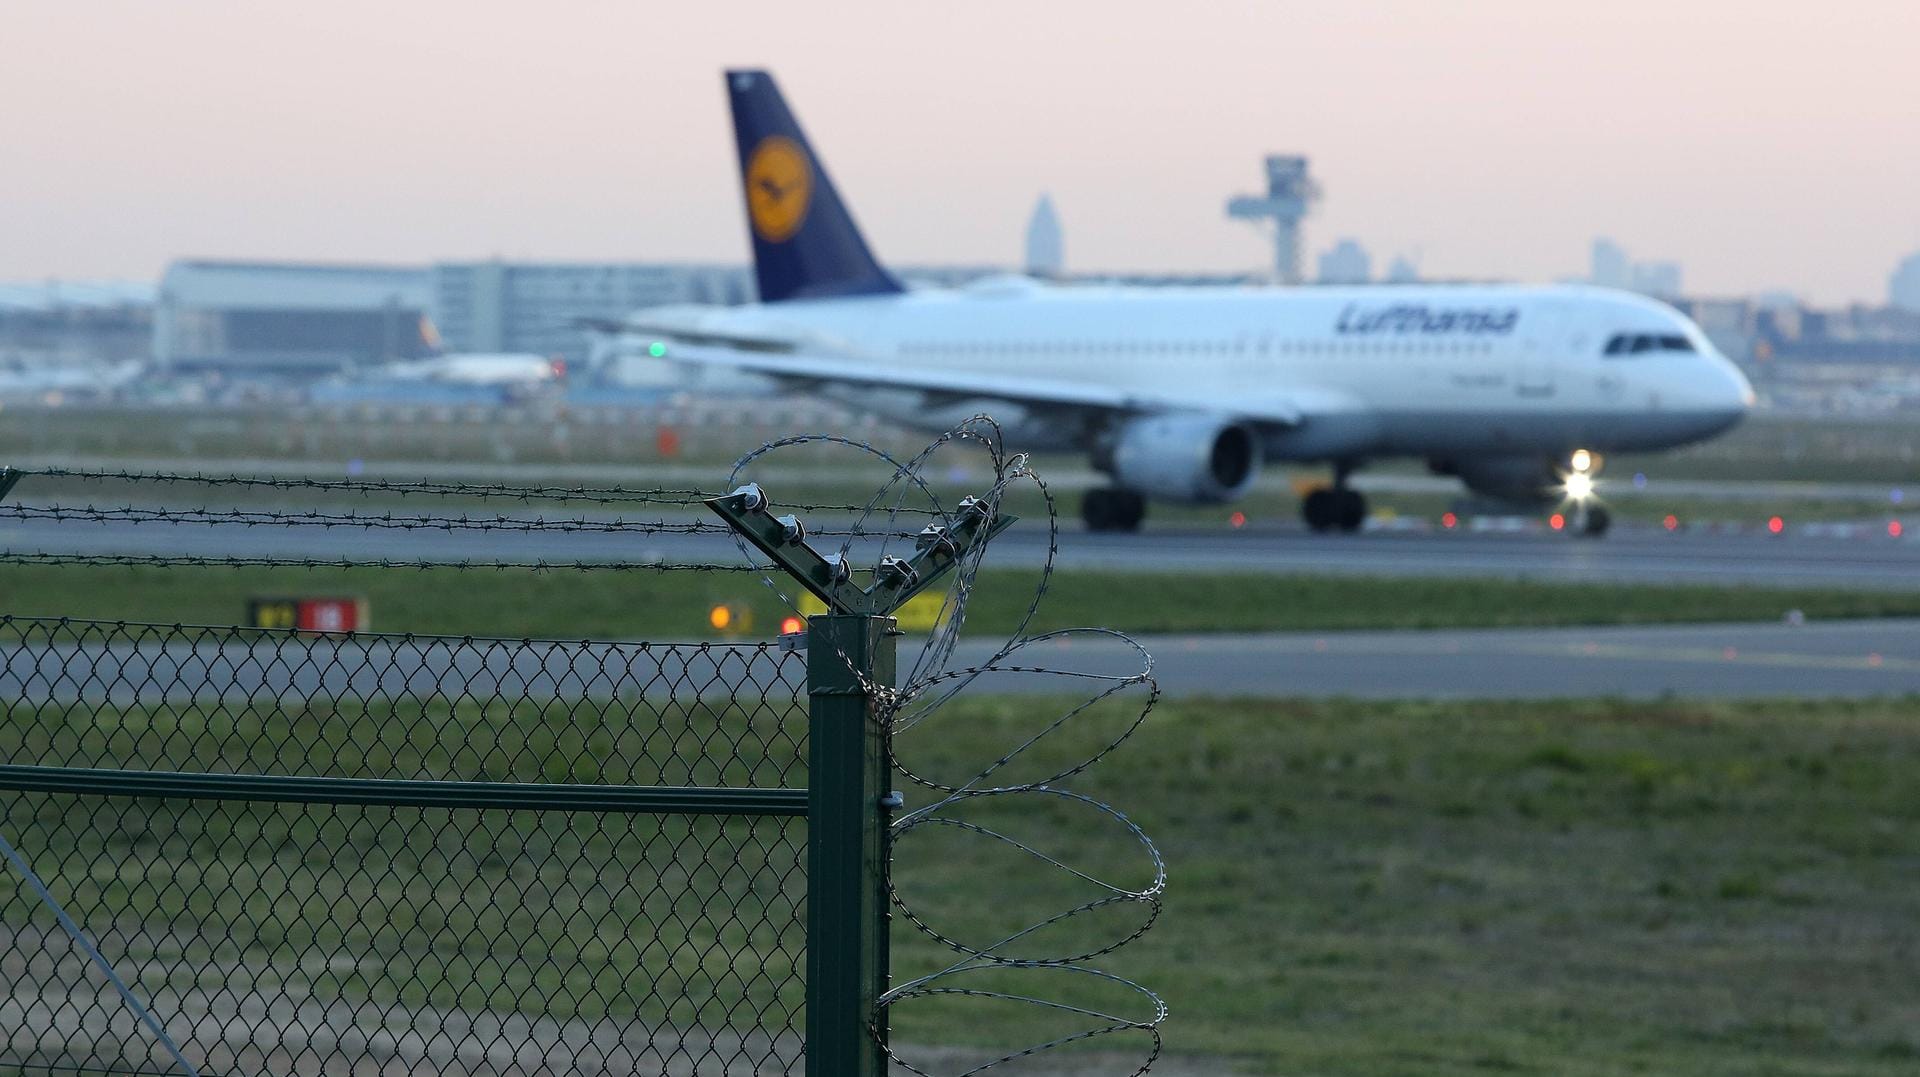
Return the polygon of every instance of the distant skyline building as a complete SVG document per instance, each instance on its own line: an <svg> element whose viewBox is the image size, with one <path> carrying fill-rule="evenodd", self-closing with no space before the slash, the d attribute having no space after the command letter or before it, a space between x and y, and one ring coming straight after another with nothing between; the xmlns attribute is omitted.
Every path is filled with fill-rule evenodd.
<svg viewBox="0 0 1920 1077"><path fill-rule="evenodd" d="M1064 239L1062 226L1049 193L1041 193L1029 220L1025 237L1025 271L1031 276L1043 278L1058 278L1064 273Z"/></svg>
<svg viewBox="0 0 1920 1077"><path fill-rule="evenodd" d="M1596 237L1591 244L1588 283L1598 286L1628 290L1659 298L1670 299L1681 294L1683 277L1682 266L1676 261L1658 261L1634 262L1624 248L1608 237Z"/></svg>
<svg viewBox="0 0 1920 1077"><path fill-rule="evenodd" d="M1384 279L1385 283L1398 285L1419 283L1420 279L1418 267L1413 260L1406 256L1396 256L1389 265Z"/></svg>
<svg viewBox="0 0 1920 1077"><path fill-rule="evenodd" d="M1308 158L1296 155L1269 155L1264 161L1268 187L1265 194L1235 196L1228 201L1226 211L1229 218L1266 226L1270 221L1274 245L1273 273L1277 283L1292 285L1302 282L1300 224L1320 195L1318 184L1308 175Z"/></svg>
<svg viewBox="0 0 1920 1077"><path fill-rule="evenodd" d="M1920 252L1915 252L1901 261L1890 277L1888 287L1889 304L1920 313Z"/></svg>
<svg viewBox="0 0 1920 1077"><path fill-rule="evenodd" d="M1609 238L1599 237L1592 241L1590 256L1589 282L1598 286L1625 289L1632 285L1630 260L1623 248Z"/></svg>
<svg viewBox="0 0 1920 1077"><path fill-rule="evenodd" d="M1317 262L1317 280L1321 285L1352 285L1369 283L1372 278L1372 256L1353 238L1341 238L1328 250L1319 255Z"/></svg>
<svg viewBox="0 0 1920 1077"><path fill-rule="evenodd" d="M1653 261L1633 264L1631 272L1632 290L1650 296L1669 299L1680 295L1682 290L1682 269L1676 261Z"/></svg>

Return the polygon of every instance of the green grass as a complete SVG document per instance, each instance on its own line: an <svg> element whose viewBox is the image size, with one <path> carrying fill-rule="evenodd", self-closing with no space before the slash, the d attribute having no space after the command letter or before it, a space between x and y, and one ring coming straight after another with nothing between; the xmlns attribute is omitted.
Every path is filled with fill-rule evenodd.
<svg viewBox="0 0 1920 1077"><path fill-rule="evenodd" d="M1173 1010L1164 1035L1182 1069L1355 1077L1508 1073L1562 1077L1910 1074L1919 1060L1920 949L1920 729L1911 700L1858 703L1399 703L1232 700L1163 703L1129 744L1066 786L1111 800L1158 839L1171 872L1162 919L1147 936L1096 964L1151 986ZM321 997L373 998L411 1006L506 1008L539 997L554 1014L753 1023L733 1000L745 998L780 1022L792 1014L793 894L777 883L796 855L784 831L702 821L253 806L20 796L8 802L8 830L92 923L108 907L146 930L114 942L158 957L142 984L149 993L209 966L234 993L310 983ZM425 768L440 776L541 776L543 754L577 758L576 748L518 747L539 724L532 712L458 704L142 711L26 710L10 707L8 756L41 758L91 728L141 732L108 740L113 763L260 764L260 752L333 772ZM897 848L898 882L931 924L964 941L990 938L1088 897L1069 875L1024 864L950 827L913 834ZM958 704L901 736L902 759L928 774L968 774L1058 711L1045 700L980 698ZM1073 865L1134 886L1148 876L1142 857L1107 820L1070 806L1001 797L971 806L967 819L1013 830ZM894 1013L896 1041L973 1052L1012 1048L1064 1029L1039 1011L951 997L904 1005ZM1127 717L1116 708L1040 741L1022 774L1036 776L1087 752ZM696 743L717 725L742 736L742 716L687 707L648 716L670 743ZM896 920L895 973L909 977L945 963L941 948ZM587 714L577 734L615 756L650 750ZM489 752L433 752L391 728L426 724ZM0 890L8 924L48 927L8 881ZM1060 947L1096 936L1077 922L1045 939ZM31 720L50 740L19 742L18 726ZM750 970L729 955L759 953ZM1031 976L1001 985L1039 990ZM1105 932L1129 921L1091 918Z"/></svg>
<svg viewBox="0 0 1920 1077"><path fill-rule="evenodd" d="M1122 750L1073 785L1110 797L1162 843L1171 876L1163 919L1148 936L1103 963L1160 991L1170 1006L1168 1050L1262 1073L1364 1077L1502 1072L1576 1077L1621 1074L1911 1074L1920 1063L1920 983L1912 964L1920 939L1920 732L1912 702L1702 704L1593 701L1511 704L1226 701L1165 704ZM979 938L1017 918L1008 907L1052 911L1077 893L1058 875L1027 882L975 844L956 843L931 856L900 852L920 892L935 895L944 928ZM972 743L975 758L1042 716L1032 701L968 703L942 731L903 746L951 764ZM1009 1010L985 1026L964 1020L961 1003L898 1015L903 1039L1016 1043L1047 1028L1033 1015ZM1138 877L1139 863L1089 818L1065 811L1045 816L1053 841L1077 865ZM913 973L941 959L933 945L917 938L898 951L895 967ZM1017 815L999 809L980 820L1021 827ZM977 897L982 876L996 879L990 899ZM1042 749L1056 760L1071 756L1064 743Z"/></svg>
<svg viewBox="0 0 1920 1077"><path fill-rule="evenodd" d="M706 614L714 603L732 603L752 612L748 638L772 638L785 610L756 576L734 573L419 571L186 568L179 569L12 566L0 574L0 613L170 623L232 624L244 619L249 596L364 594L377 631L548 638L685 639L711 636ZM1539 583L1530 581L1075 571L1058 573L1041 607L1036 629L1097 625L1139 632L1196 632L1410 628L1450 626L1530 626L1773 620L1792 608L1818 619L1920 615L1920 593L1749 587ZM970 630L986 634L1010 632L1032 596L1036 573L1005 570L983 574L970 614Z"/></svg>

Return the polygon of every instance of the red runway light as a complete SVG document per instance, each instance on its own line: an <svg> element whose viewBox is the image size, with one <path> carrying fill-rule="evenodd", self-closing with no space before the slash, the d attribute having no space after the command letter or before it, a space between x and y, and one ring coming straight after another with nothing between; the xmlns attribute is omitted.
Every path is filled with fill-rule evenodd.
<svg viewBox="0 0 1920 1077"><path fill-rule="evenodd" d="M1549 517L1549 525L1552 530L1559 531L1564 529L1565 525L1565 516L1559 513L1556 513Z"/></svg>
<svg viewBox="0 0 1920 1077"><path fill-rule="evenodd" d="M1900 538L1903 532L1903 526L1899 520L1894 520L1888 522L1887 529L1888 535L1893 538Z"/></svg>
<svg viewBox="0 0 1920 1077"><path fill-rule="evenodd" d="M1679 525L1679 521L1676 515L1669 514L1664 518L1663 525L1667 531L1676 531Z"/></svg>
<svg viewBox="0 0 1920 1077"><path fill-rule="evenodd" d="M1770 518L1767 523L1767 528L1769 532L1776 535L1781 534L1784 530L1784 521L1782 517L1777 515Z"/></svg>
<svg viewBox="0 0 1920 1077"><path fill-rule="evenodd" d="M1244 512L1236 511L1231 514L1229 520L1230 526L1235 529L1243 528L1247 519Z"/></svg>
<svg viewBox="0 0 1920 1077"><path fill-rule="evenodd" d="M1457 515L1453 512L1449 511L1444 513L1441 518L1441 523L1444 529L1452 529L1456 527L1458 523Z"/></svg>
<svg viewBox="0 0 1920 1077"><path fill-rule="evenodd" d="M790 635L802 632L805 626L801 618L794 616L788 616L781 623L781 634Z"/></svg>

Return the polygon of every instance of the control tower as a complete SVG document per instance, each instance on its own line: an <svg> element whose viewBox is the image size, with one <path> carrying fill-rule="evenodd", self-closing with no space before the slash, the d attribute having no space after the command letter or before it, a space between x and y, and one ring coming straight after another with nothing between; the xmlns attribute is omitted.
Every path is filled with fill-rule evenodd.
<svg viewBox="0 0 1920 1077"><path fill-rule="evenodd" d="M1257 225L1272 221L1275 247L1274 273L1279 284L1301 284L1299 225L1320 194L1317 184L1308 176L1308 160L1305 156L1269 155L1265 160L1268 188L1264 195L1242 195L1231 198L1227 204L1227 215L1232 219L1248 221Z"/></svg>

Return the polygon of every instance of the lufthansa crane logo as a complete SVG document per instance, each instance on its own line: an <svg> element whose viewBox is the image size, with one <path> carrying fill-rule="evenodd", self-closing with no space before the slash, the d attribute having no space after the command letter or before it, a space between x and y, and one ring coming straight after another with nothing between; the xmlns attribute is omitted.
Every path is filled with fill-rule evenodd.
<svg viewBox="0 0 1920 1077"><path fill-rule="evenodd" d="M803 224L810 204L812 181L811 167L805 151L794 141L782 136L771 136L762 140L752 153L746 170L745 183L751 221L756 234L765 242L780 243L792 237Z"/></svg>

